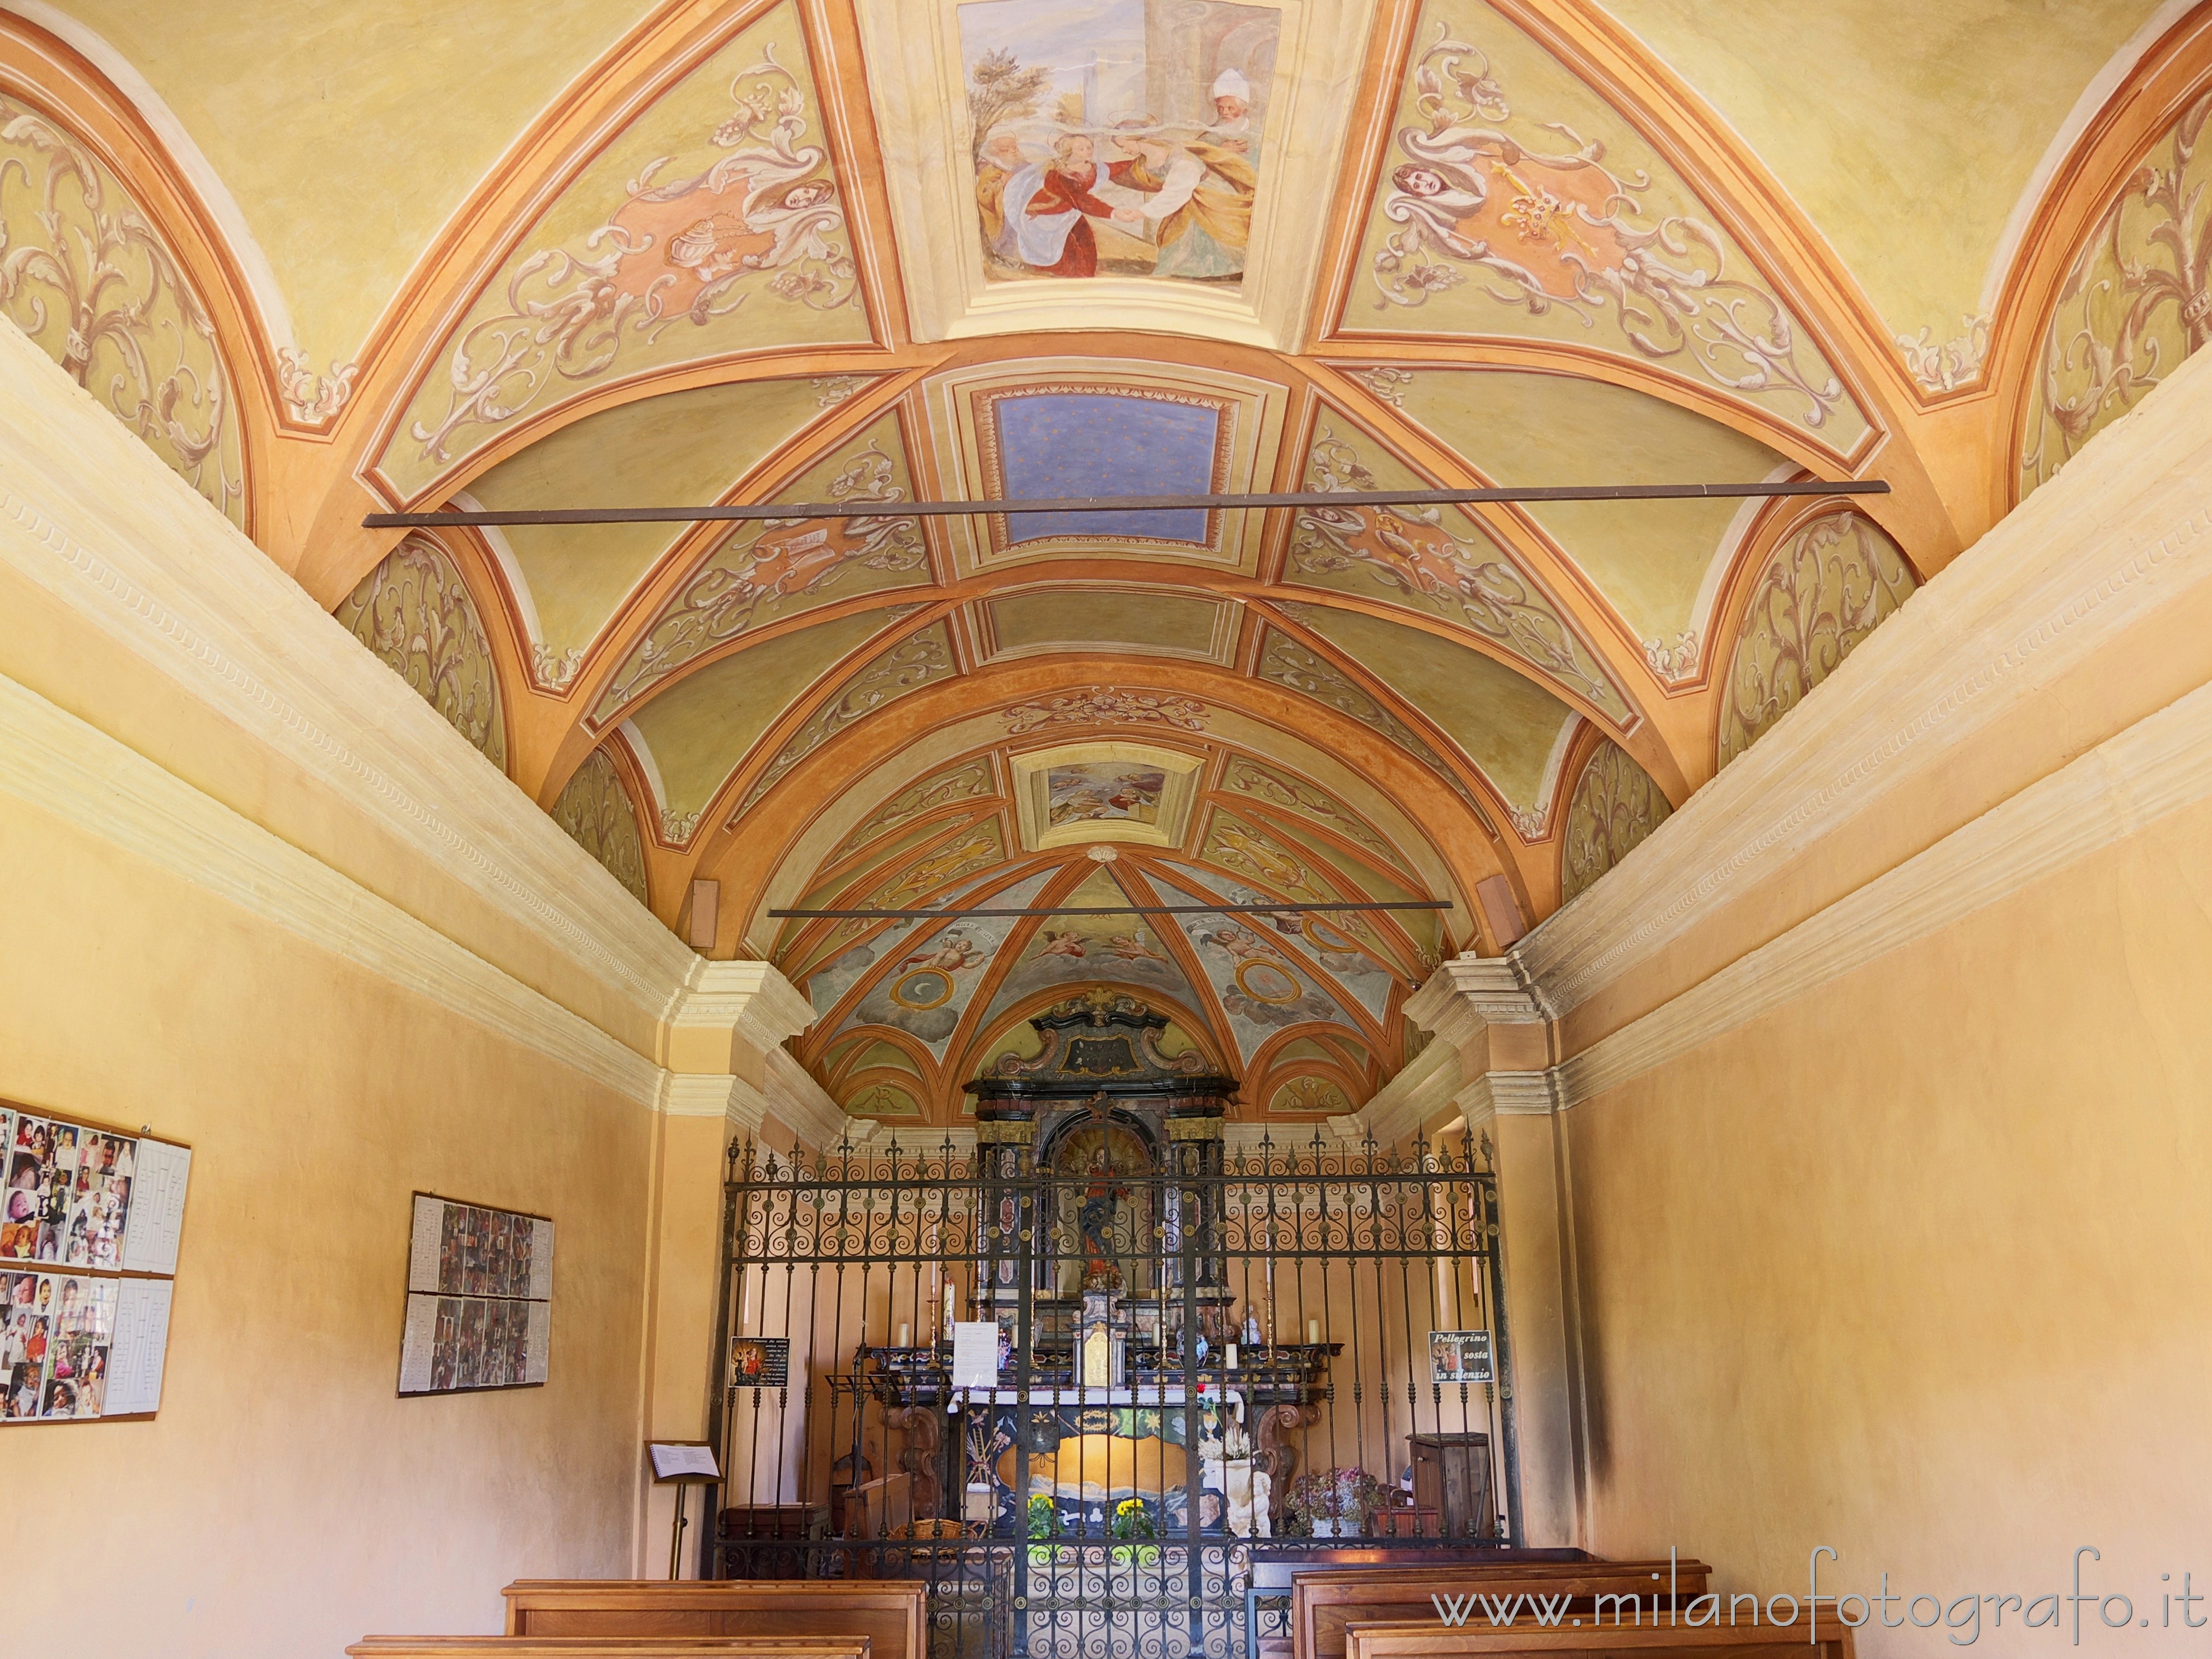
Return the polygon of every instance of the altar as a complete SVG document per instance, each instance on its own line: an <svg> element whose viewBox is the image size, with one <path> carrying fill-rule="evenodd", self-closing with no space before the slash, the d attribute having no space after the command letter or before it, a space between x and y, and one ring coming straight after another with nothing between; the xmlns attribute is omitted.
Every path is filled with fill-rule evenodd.
<svg viewBox="0 0 2212 1659"><path fill-rule="evenodd" d="M1265 1281L1231 1284L1223 1260L1221 1125L1235 1081L1205 1070L1197 1054L1164 1055L1158 1043L1166 1019L1128 998L1092 995L1036 1018L1042 1050L1033 1060L1009 1055L975 1085L982 1200L968 1316L998 1327L998 1386L954 1389L950 1340L910 1347L863 1346L844 1382L912 1425L926 1413L945 1452L946 1510L992 1537L1081 1540L1273 1535L1297 1452L1290 1437L1312 1420L1340 1344L1279 1341Z"/></svg>

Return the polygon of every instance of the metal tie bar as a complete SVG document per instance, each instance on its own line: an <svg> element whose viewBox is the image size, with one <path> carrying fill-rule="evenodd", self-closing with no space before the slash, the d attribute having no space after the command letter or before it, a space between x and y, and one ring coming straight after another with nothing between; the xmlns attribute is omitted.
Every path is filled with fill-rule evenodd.
<svg viewBox="0 0 2212 1659"><path fill-rule="evenodd" d="M1455 904L1448 899L1414 901L1290 903L1150 905L1133 904L1104 907L987 908L982 907L896 909L857 908L770 908L766 915L772 919L932 919L1144 915L1195 914L1300 914L1335 912L1453 909Z"/></svg>
<svg viewBox="0 0 2212 1659"><path fill-rule="evenodd" d="M1147 495L883 502L814 502L720 506L563 508L368 514L361 522L367 528L547 526L672 522L702 522L1243 509L1377 507L1887 495L1892 487L1882 479L1771 483L1504 487L1460 489Z"/></svg>

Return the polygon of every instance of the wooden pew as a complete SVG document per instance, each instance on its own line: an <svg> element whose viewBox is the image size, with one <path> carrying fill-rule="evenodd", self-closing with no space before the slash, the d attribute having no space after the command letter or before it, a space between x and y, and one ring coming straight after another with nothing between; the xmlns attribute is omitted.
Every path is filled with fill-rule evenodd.
<svg viewBox="0 0 2212 1659"><path fill-rule="evenodd" d="M866 1637L872 1642L872 1659L927 1659L927 1583L917 1581L851 1582L708 1580L661 1581L578 1580L523 1580L506 1586L507 1632L513 1636L720 1636Z"/></svg>
<svg viewBox="0 0 2212 1659"><path fill-rule="evenodd" d="M871 1659L870 1644L864 1637L660 1637L585 1636L551 1638L501 1636L429 1637L375 1635L346 1649L352 1659Z"/></svg>
<svg viewBox="0 0 2212 1659"><path fill-rule="evenodd" d="M1355 1625L1347 1630L1347 1659L1599 1659L1600 1656L1620 1656L1622 1659L1854 1659L1851 1630L1829 1615L1821 1615L1809 1628L1802 1615L1796 1627L1719 1624L1695 1628L1651 1626L1647 1608L1644 1626L1533 1628L1522 1623L1511 1629L1485 1626L1444 1627L1439 1620Z"/></svg>
<svg viewBox="0 0 2212 1659"><path fill-rule="evenodd" d="M1658 1595L1663 1607L1671 1585L1684 1602L1705 1592L1710 1569L1702 1561L1527 1561L1507 1559L1482 1562L1328 1569L1297 1571L1291 1578L1290 1643L1280 1649L1293 1659L1345 1659L1346 1627L1353 1624L1438 1620L1431 1597L1476 1595L1507 1599L1526 1594L1570 1598L1566 1617L1589 1613L1591 1600L1601 1594L1634 1595L1649 1618L1651 1595ZM1279 1644L1263 1644L1265 1659Z"/></svg>

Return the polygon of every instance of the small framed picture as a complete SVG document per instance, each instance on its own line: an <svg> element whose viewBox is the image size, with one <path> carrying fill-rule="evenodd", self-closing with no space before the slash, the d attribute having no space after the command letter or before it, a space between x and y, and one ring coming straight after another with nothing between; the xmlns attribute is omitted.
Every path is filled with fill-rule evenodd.
<svg viewBox="0 0 2212 1659"><path fill-rule="evenodd" d="M1490 1332L1486 1329L1430 1333L1433 1382L1487 1383L1493 1380Z"/></svg>
<svg viewBox="0 0 2212 1659"><path fill-rule="evenodd" d="M731 1340L731 1382L733 1386L782 1388L787 1384L789 1343L788 1338L741 1337Z"/></svg>

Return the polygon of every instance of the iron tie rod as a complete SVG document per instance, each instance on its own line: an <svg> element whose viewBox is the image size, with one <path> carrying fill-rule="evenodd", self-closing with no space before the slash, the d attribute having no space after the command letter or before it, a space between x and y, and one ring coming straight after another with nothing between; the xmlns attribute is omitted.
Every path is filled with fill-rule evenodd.
<svg viewBox="0 0 2212 1659"><path fill-rule="evenodd" d="M672 507L556 508L367 514L361 523L367 528L478 527L673 522L703 522L1246 509L1691 500L1887 495L1892 487L1883 480L1813 481L1775 483L1530 486L1450 489L1109 496L930 501L860 501Z"/></svg>

